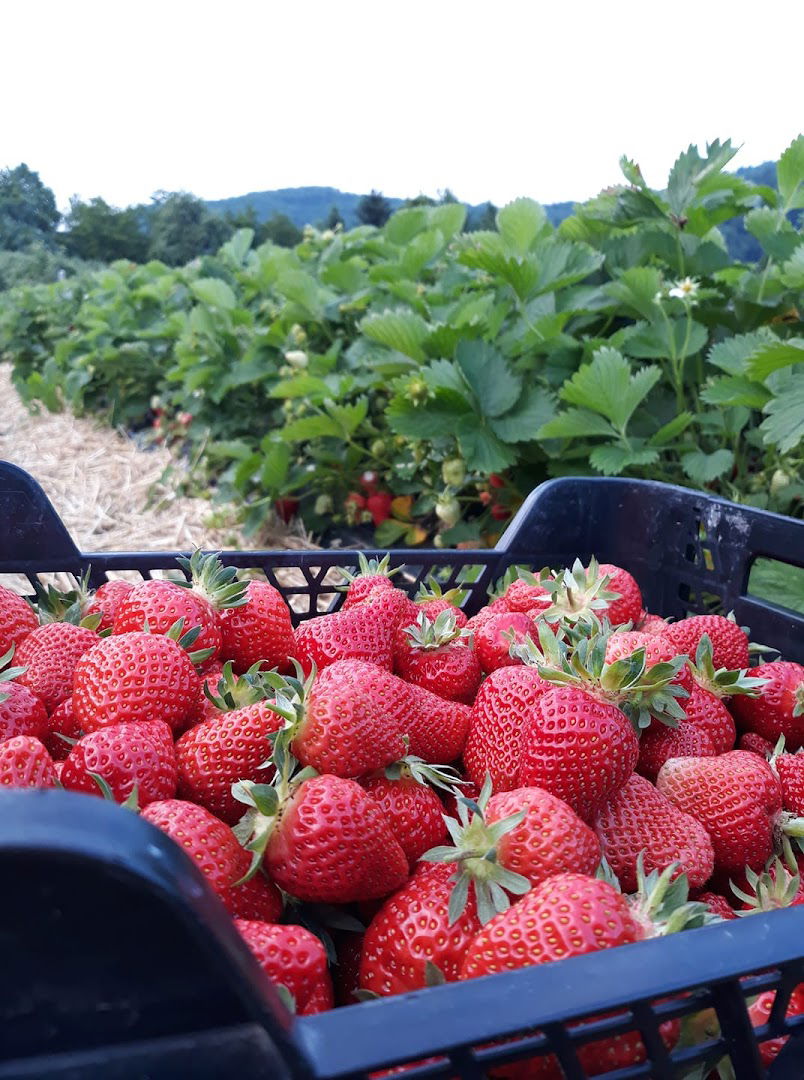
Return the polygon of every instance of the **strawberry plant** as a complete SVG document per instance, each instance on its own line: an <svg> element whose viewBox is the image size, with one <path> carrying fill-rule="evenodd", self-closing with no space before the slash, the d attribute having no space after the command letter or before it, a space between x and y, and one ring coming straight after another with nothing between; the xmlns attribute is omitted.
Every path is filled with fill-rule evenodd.
<svg viewBox="0 0 804 1080"><path fill-rule="evenodd" d="M298 513L316 534L362 526L381 545L492 543L530 489L550 476L591 474L648 477L692 486L783 512L800 513L804 494L804 336L800 315L804 273L804 136L797 137L779 159L776 188L759 185L725 171L736 151L728 141L680 153L661 191L648 187L637 164L622 158L623 181L582 204L555 229L538 203L522 197L499 210L492 230L465 232L465 208L456 203L400 209L380 228L361 226L346 232L307 228L295 249L253 245L253 230L241 229L218 251L180 268L122 263L60 283L15 290L0 297L0 353L13 363L15 383L28 402L96 413L167 442L191 464L189 484L240 504L247 532L274 514L286 521ZM756 265L734 261L727 251L722 225L737 220L759 242L764 255Z"/></svg>

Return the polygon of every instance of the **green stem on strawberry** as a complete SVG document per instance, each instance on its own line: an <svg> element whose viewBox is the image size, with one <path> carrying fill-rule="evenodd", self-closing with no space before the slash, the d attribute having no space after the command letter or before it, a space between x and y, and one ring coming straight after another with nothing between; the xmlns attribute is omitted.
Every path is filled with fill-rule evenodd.
<svg viewBox="0 0 804 1080"><path fill-rule="evenodd" d="M492 792L491 779L487 776L477 801L462 797L457 798L459 821L445 815L445 821L455 845L436 846L422 856L422 861L452 863L457 865L455 884L450 897L448 908L449 925L453 925L460 918L467 904L470 884L473 886L479 920L484 925L499 912L506 910L511 904L509 893L522 896L532 888L528 879L501 866L497 859L497 844L501 837L512 830L524 820L525 812L521 811L491 825L485 822L484 813Z"/></svg>
<svg viewBox="0 0 804 1080"><path fill-rule="evenodd" d="M730 670L726 668L715 669L711 638L704 632L697 647L694 660L687 658L687 664L696 682L702 687L719 698L728 697L738 694L753 697L760 696L763 687L768 683L767 679L748 676L748 669Z"/></svg>
<svg viewBox="0 0 804 1080"><path fill-rule="evenodd" d="M247 592L248 582L237 580L237 569L232 566L224 566L220 558L220 553L203 553L200 549L195 551L189 559L182 556L177 558L178 564L190 575L190 579L175 582L180 586L192 589L208 601L217 611L244 606L248 601Z"/></svg>
<svg viewBox="0 0 804 1080"><path fill-rule="evenodd" d="M14 667L9 666L13 658L15 651L15 645L12 645L7 652L0 656L0 685L4 682L10 682L22 674L28 669L26 665ZM6 700L9 696L0 690L0 704Z"/></svg>
<svg viewBox="0 0 804 1080"><path fill-rule="evenodd" d="M646 926L647 936L665 936L682 930L700 927L717 921L717 917L712 914L705 903L688 900L689 890L686 874L677 874L679 863L672 863L659 873L656 869L645 875L643 854L641 852L637 861L637 892L627 899L635 915Z"/></svg>

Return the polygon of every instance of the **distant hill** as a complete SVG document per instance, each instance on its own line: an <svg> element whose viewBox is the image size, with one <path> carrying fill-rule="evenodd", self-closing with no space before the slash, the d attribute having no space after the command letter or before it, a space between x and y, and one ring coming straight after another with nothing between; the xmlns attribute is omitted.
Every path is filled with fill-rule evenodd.
<svg viewBox="0 0 804 1080"><path fill-rule="evenodd" d="M347 229L358 225L356 213L362 195L324 186L310 186L257 192L206 202L210 209L221 214L243 212L252 206L259 221L267 221L275 215L285 215L298 227L322 222L333 207L337 207ZM755 261L763 255L756 239L745 230L742 219L735 219L724 223L721 227L732 256L744 261ZM766 162L760 165L736 169L737 175L755 183L773 187L777 186L775 162ZM544 205L551 224L557 225L572 213L575 202L568 201ZM488 204L468 205L470 227L473 218L478 218L489 205ZM385 196L394 211L407 201L401 198Z"/></svg>
<svg viewBox="0 0 804 1080"><path fill-rule="evenodd" d="M243 212L252 206L259 221L266 221L276 214L285 214L298 228L308 224L315 224L325 219L332 208L337 207L347 229L358 225L356 210L363 195L323 186L311 186L250 193L218 200L207 200L207 206L212 210L222 214ZM572 212L573 202L566 202L550 205L545 208L552 223L557 224ZM385 196L394 211L404 205L405 199ZM474 206L467 203L470 214L480 214L486 207L485 203Z"/></svg>

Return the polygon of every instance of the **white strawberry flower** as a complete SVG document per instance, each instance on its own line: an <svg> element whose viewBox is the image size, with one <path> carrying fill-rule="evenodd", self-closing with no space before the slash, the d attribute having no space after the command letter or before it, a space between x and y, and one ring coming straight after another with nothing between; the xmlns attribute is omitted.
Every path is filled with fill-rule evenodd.
<svg viewBox="0 0 804 1080"><path fill-rule="evenodd" d="M672 288L668 291L668 295L672 298L676 298L684 300L693 300L698 292L699 282L695 279L693 279L688 276L676 282Z"/></svg>
<svg viewBox="0 0 804 1080"><path fill-rule="evenodd" d="M295 368L305 368L308 364L308 357L305 351L299 350L293 350L285 352L284 357L288 364Z"/></svg>

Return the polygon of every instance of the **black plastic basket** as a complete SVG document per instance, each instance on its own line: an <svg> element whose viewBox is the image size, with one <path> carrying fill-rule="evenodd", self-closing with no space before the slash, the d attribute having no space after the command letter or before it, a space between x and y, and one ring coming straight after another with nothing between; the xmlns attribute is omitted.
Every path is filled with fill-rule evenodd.
<svg viewBox="0 0 804 1080"><path fill-rule="evenodd" d="M757 1042L783 1034L794 1035L768 1073L775 1078L804 1079L804 1020L784 1019L790 993L804 978L804 910L797 907L504 975L452 984L305 1018L290 1018L195 866L163 834L131 813L97 799L49 791L0 794L0 1079L116 1080L230 1077L361 1078L393 1066L431 1060L404 1073L412 1077L483 1077L502 1063L550 1053L557 1055L569 1080L584 1080L575 1048L608 1035L639 1029L650 1060L605 1076L675 1078L701 1062L729 1055L738 1080L763 1076ZM655 482L564 478L549 482L531 494L494 551L395 551L391 563L406 566L400 583L411 591L431 570L464 587L470 612L482 606L488 587L512 564L557 565L578 556L622 564L638 578L648 609L675 618L719 604L751 628L753 638L778 648L786 658L804 660L804 616L745 594L751 565L760 556L804 567L804 523ZM112 572L175 569L175 553L80 553L36 481L14 466L0 462L0 575L90 571L95 585ZM224 562L261 571L285 594L300 619L340 603L332 568L355 566L356 552L224 552ZM667 1051L658 1032L662 1022L713 1009L721 1030L707 1044ZM771 987L779 992L767 1026L753 1031L745 999ZM296 569L296 585L275 577L281 567Z"/></svg>

